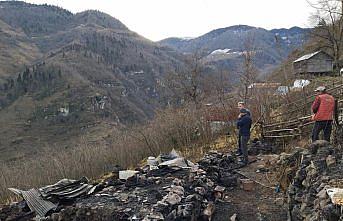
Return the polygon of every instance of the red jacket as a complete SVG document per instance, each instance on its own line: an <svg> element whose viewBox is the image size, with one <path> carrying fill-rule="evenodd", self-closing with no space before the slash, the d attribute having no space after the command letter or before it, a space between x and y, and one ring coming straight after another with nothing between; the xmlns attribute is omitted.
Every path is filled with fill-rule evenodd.
<svg viewBox="0 0 343 221"><path fill-rule="evenodd" d="M312 110L315 115L314 114L313 120L316 121L320 121L333 120L333 115L335 107L335 102L334 97L328 94L321 94L317 96L316 96L315 100L312 105Z"/></svg>

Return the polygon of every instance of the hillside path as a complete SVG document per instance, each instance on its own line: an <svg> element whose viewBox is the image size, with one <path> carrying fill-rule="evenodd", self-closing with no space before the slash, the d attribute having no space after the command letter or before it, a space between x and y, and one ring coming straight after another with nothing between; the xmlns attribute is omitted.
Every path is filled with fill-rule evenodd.
<svg viewBox="0 0 343 221"><path fill-rule="evenodd" d="M277 194L275 190L276 182L276 172L258 173L256 172L258 168L264 167L265 162L275 159L278 155L263 155L257 157L257 161L248 165L248 166L241 169L240 172L248 177L272 188L265 187L259 184L255 183L254 184L255 189L251 191L246 191L239 187L234 188L226 192L226 196L224 202L218 204L213 221L227 221L236 213L238 221L280 221L287 220L287 207L283 192Z"/></svg>

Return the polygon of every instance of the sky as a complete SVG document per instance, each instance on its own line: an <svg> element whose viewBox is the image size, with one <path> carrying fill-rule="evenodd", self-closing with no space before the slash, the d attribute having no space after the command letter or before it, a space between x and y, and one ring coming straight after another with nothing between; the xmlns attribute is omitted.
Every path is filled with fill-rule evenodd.
<svg viewBox="0 0 343 221"><path fill-rule="evenodd" d="M308 4L306 0L205 0L25 0L31 3L56 5L75 13L90 9L96 9L106 13L118 19L123 23L131 30L151 40L156 41L169 37L196 37L218 28L222 28L240 24L261 27L266 29L281 28L289 28L295 26L306 27L310 27L309 19L310 15L313 10Z"/></svg>

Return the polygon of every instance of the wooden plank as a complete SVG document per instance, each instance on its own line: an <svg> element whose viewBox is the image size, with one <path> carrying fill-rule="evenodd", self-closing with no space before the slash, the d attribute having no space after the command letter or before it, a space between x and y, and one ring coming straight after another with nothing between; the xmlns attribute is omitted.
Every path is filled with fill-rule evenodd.
<svg viewBox="0 0 343 221"><path fill-rule="evenodd" d="M300 121L297 119L294 120L281 122L273 124L266 125L262 125L263 128L273 127L282 125L290 123L291 124L292 123L296 123Z"/></svg>
<svg viewBox="0 0 343 221"><path fill-rule="evenodd" d="M298 128L294 128L292 129L281 129L275 130L265 131L265 133L269 133L282 132L292 132Z"/></svg>
<svg viewBox="0 0 343 221"><path fill-rule="evenodd" d="M263 138L287 138L288 136L288 138L297 136L301 136L301 134L295 134L293 135L286 135L272 136L263 136Z"/></svg>
<svg viewBox="0 0 343 221"><path fill-rule="evenodd" d="M300 126L303 127L316 123L315 122L315 121L311 121L302 125Z"/></svg>

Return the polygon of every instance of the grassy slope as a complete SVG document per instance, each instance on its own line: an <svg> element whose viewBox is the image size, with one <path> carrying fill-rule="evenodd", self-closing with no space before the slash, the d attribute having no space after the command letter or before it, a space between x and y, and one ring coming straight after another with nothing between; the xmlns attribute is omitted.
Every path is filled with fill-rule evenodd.
<svg viewBox="0 0 343 221"><path fill-rule="evenodd" d="M7 77L22 70L25 65L29 65L36 59L42 56L42 55L36 45L32 42L30 40L24 33L17 29L13 28L1 20L0 21L0 81Z"/></svg>
<svg viewBox="0 0 343 221"><path fill-rule="evenodd" d="M179 55L144 38L129 30L117 20L105 14L94 11L88 11L80 13L74 15L59 8L46 6L37 6L20 2L0 2L0 40L0 77L3 81L0 87L10 78L16 80L19 71L22 71L34 61L44 62L46 69L52 68L56 70L61 70L62 78L58 79L54 88L45 87L23 94L7 106L1 100L6 98L9 94L0 90L0 132L5 135L0 142L0 161L10 161L35 155L45 148L69 148L79 145L81 139L90 143L104 143L106 137L123 125L133 124L142 122L152 117L155 109L161 107L159 95L164 95L166 91L162 86L157 84L157 79L161 79L164 74L178 66L182 66ZM94 101L97 96L106 97L105 109L101 110L94 107ZM58 114L58 109L67 106L71 109L68 117L63 117ZM78 45L83 49L71 49L72 45ZM143 70L144 74L134 74Z"/></svg>

